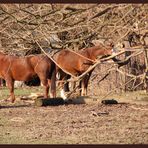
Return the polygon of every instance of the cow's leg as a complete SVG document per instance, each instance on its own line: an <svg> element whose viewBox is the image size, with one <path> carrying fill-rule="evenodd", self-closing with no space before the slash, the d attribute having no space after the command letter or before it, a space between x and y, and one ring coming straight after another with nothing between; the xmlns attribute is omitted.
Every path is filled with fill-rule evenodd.
<svg viewBox="0 0 148 148"><path fill-rule="evenodd" d="M67 90L67 87L66 89L67 85L66 87L64 83L65 83L64 80L66 79L63 78L62 80L63 82L61 82L61 88L62 88L60 92L61 97L65 100L67 100L67 96L65 90Z"/></svg>
<svg viewBox="0 0 148 148"><path fill-rule="evenodd" d="M44 98L48 98L49 87L48 82L46 78L40 78L41 82L43 85L45 89L44 96Z"/></svg>
<svg viewBox="0 0 148 148"><path fill-rule="evenodd" d="M67 80L68 76L67 78L67 74L63 73L59 73L62 75L60 75L60 79L59 79L61 82L59 84L61 88L60 95L64 100L67 100L67 97L66 92L70 91L69 90L69 84L67 81L65 84L65 80Z"/></svg>
<svg viewBox="0 0 148 148"><path fill-rule="evenodd" d="M79 81L78 90L79 88L79 94L81 97L82 91L82 87L83 79Z"/></svg>
<svg viewBox="0 0 148 148"><path fill-rule="evenodd" d="M0 88L2 84L2 79L0 77Z"/></svg>
<svg viewBox="0 0 148 148"><path fill-rule="evenodd" d="M56 96L56 69L53 69L52 76L51 74L51 79L48 79L48 84L50 87L50 96L51 98L55 98Z"/></svg>
<svg viewBox="0 0 148 148"><path fill-rule="evenodd" d="M82 88L82 93L81 91L82 96L88 95L87 94L87 90L89 81L92 71L90 72L83 78L81 86Z"/></svg>
<svg viewBox="0 0 148 148"><path fill-rule="evenodd" d="M12 78L8 77L7 79L6 77L6 82L9 89L11 98L11 102L14 103L15 99L14 90L14 80Z"/></svg>
<svg viewBox="0 0 148 148"><path fill-rule="evenodd" d="M69 92L70 91L69 86L69 82L64 82L64 90L65 92ZM66 75L64 78L64 80L67 80L71 78L71 76L70 75Z"/></svg>
<svg viewBox="0 0 148 148"><path fill-rule="evenodd" d="M85 84L87 77L84 77L81 82L81 96L85 96L87 91L86 88L86 82Z"/></svg>

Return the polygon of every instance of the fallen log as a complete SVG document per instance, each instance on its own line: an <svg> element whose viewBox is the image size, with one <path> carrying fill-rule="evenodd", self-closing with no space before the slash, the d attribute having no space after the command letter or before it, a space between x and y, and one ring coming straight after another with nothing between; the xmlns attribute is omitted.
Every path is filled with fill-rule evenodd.
<svg viewBox="0 0 148 148"><path fill-rule="evenodd" d="M61 105L65 104L64 100L61 98L46 98L46 99L42 97L41 98L39 97L35 99L34 104L34 105L39 107L44 106L54 106Z"/></svg>

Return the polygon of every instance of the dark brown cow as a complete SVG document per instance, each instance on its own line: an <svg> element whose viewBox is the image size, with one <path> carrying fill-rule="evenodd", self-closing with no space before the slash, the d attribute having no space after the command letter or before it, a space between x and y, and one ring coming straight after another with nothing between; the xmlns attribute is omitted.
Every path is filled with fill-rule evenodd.
<svg viewBox="0 0 148 148"><path fill-rule="evenodd" d="M5 80L10 91L11 99L12 103L13 102L15 101L14 88L14 82L15 80L22 81L27 81L37 75L40 79L45 88L45 92L44 97L47 98L48 96L49 87L51 86L51 94L50 92L51 97L56 97L56 72L55 65L47 56L43 55L32 55L24 57L21 57L4 54L5 53L0 52L0 77L4 79Z"/></svg>

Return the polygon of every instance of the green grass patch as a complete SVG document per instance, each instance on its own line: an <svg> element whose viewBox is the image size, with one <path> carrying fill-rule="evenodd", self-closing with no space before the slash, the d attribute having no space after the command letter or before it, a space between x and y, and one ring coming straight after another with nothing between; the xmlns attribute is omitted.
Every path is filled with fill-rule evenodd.
<svg viewBox="0 0 148 148"><path fill-rule="evenodd" d="M26 96L31 94L32 93L43 93L44 90L42 86L38 86L40 87L25 87L15 88L14 91L16 97L21 96ZM0 99L4 99L9 97L10 93L9 95L9 89L6 87L2 87L4 88L0 88Z"/></svg>

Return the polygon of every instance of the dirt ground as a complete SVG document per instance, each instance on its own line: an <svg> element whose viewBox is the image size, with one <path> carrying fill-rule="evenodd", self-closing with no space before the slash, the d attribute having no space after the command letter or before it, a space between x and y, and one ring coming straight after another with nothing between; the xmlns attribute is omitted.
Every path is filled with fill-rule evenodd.
<svg viewBox="0 0 148 148"><path fill-rule="evenodd" d="M128 101L123 99L118 100L119 104L107 105L101 103L101 101L97 101L96 103L80 104L68 104L53 106L40 107L34 106L34 104L30 102L23 100L18 101L14 104L6 103L0 103L0 144L148 144L148 101Z"/></svg>

